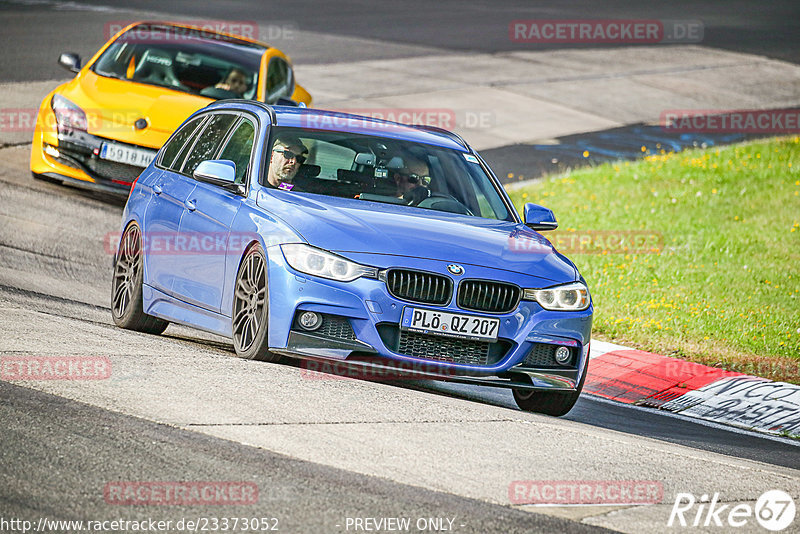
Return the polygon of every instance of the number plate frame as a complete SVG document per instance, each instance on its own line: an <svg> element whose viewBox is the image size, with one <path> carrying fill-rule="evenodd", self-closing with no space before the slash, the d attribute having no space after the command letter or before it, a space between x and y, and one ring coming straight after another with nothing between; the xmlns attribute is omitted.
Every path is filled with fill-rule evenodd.
<svg viewBox="0 0 800 534"><path fill-rule="evenodd" d="M146 168L149 164L156 157L157 151L137 147L133 147L113 142L102 142L99 154L101 159L143 168ZM145 158L149 158L145 164L141 163Z"/></svg>
<svg viewBox="0 0 800 534"><path fill-rule="evenodd" d="M496 342L501 320L498 318L455 313L445 311L405 306L402 311L400 326L401 330L467 340L490 342ZM438 317L438 322L433 320Z"/></svg>

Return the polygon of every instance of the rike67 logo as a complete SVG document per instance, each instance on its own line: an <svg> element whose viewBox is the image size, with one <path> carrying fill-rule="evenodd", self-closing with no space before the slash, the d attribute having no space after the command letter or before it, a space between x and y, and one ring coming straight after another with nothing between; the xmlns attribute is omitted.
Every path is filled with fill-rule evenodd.
<svg viewBox="0 0 800 534"><path fill-rule="evenodd" d="M720 527L728 529L742 527L749 524L754 517L763 528L774 532L783 531L793 524L796 513L796 506L792 497L786 492L779 490L769 490L762 494L756 502L754 507L747 503L727 504L720 503L720 494L715 492L709 501L709 494L704 494L698 499L690 493L678 493L667 523L667 527Z"/></svg>

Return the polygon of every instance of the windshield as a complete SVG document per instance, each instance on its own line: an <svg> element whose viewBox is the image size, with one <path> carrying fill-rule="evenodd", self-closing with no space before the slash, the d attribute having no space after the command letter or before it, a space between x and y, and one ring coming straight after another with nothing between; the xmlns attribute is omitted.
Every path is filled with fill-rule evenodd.
<svg viewBox="0 0 800 534"><path fill-rule="evenodd" d="M209 32L169 26L140 25L128 30L106 49L91 68L96 74L170 89L203 96L214 99L233 98L255 98L261 58L265 49L259 45Z"/></svg>
<svg viewBox="0 0 800 534"><path fill-rule="evenodd" d="M501 220L514 220L499 192L474 155L455 150L404 140L341 132L275 127L272 133L270 166L263 175L266 185L302 194L307 193L355 199L366 202L394 204Z"/></svg>

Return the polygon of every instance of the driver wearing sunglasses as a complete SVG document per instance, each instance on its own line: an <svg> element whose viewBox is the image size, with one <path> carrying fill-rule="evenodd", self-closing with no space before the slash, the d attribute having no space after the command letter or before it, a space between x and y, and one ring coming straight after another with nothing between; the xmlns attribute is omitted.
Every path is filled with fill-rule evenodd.
<svg viewBox="0 0 800 534"><path fill-rule="evenodd" d="M276 188L291 190L293 186L292 182L300 167L307 160L304 154L308 154L308 148L304 146L299 138L293 137L279 137L274 142L271 155L270 165L267 177L269 185Z"/></svg>
<svg viewBox="0 0 800 534"><path fill-rule="evenodd" d="M407 158L403 167L393 170L391 175L397 187L396 197L403 198L409 205L415 205L432 194L427 187L430 182L429 170L427 164L417 159Z"/></svg>

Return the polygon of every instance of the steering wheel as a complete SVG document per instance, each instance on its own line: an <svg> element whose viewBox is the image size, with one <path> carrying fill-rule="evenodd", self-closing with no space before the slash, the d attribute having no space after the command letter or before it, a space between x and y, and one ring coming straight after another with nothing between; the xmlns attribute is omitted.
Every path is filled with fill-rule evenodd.
<svg viewBox="0 0 800 534"><path fill-rule="evenodd" d="M431 209L465 215L474 216L473 212L461 202L451 195L439 192L434 192L428 197L423 199L415 205L418 207Z"/></svg>

